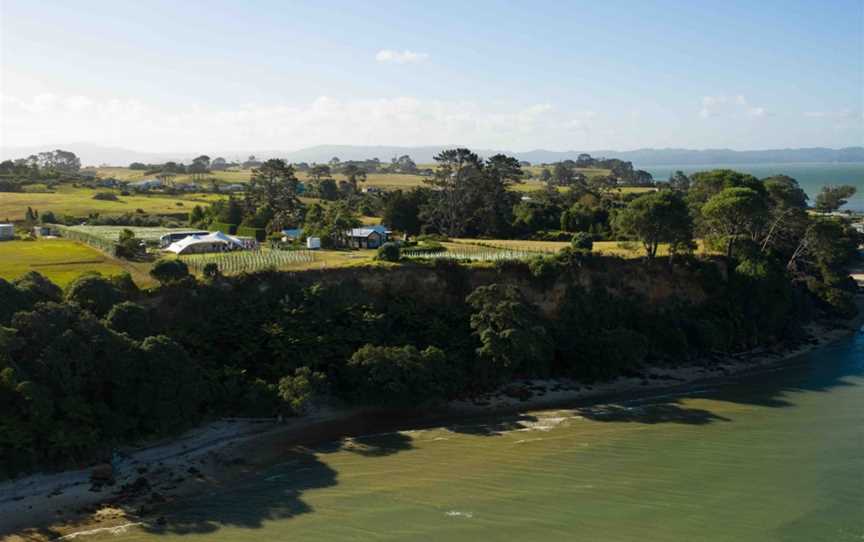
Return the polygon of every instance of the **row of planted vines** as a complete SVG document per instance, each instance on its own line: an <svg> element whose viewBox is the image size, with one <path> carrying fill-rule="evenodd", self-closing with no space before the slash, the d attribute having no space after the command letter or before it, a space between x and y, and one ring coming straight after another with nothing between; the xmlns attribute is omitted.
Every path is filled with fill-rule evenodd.
<svg viewBox="0 0 864 542"><path fill-rule="evenodd" d="M101 235L96 234L74 228L61 225L56 225L52 224L51 229L57 231L62 237L88 245L111 255L116 255L116 241Z"/></svg>
<svg viewBox="0 0 864 542"><path fill-rule="evenodd" d="M519 260L538 256L542 252L523 250L499 249L497 248L467 245L458 247L450 247L446 250L437 252L431 252L423 250L413 250L410 248L403 249L401 255L406 258L429 259L444 259L468 261L486 261Z"/></svg>
<svg viewBox="0 0 864 542"><path fill-rule="evenodd" d="M256 271L271 268L278 268L307 263L314 261L314 252L307 250L254 250L217 253L184 255L179 257L189 268L194 273L202 273L205 266L211 263L215 263L222 274L229 275Z"/></svg>

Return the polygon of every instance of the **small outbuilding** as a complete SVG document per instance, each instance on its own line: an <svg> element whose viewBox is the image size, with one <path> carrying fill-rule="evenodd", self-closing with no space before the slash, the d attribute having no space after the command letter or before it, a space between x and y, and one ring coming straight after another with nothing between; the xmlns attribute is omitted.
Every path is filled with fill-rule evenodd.
<svg viewBox="0 0 864 542"><path fill-rule="evenodd" d="M177 254L192 254L201 253L224 252L236 250L243 250L247 248L247 244L235 237L217 231L206 235L193 235L187 236L169 245L165 250Z"/></svg>
<svg viewBox="0 0 864 542"><path fill-rule="evenodd" d="M15 235L14 230L14 224L0 224L0 240L10 240L14 239Z"/></svg>

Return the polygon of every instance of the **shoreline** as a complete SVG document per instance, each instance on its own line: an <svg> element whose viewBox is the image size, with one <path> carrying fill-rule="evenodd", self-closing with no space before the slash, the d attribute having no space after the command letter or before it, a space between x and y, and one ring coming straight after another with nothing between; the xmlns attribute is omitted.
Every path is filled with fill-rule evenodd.
<svg viewBox="0 0 864 542"><path fill-rule="evenodd" d="M566 379L517 381L474 400L457 400L423 410L408 411L356 408L328 408L280 424L272 420L224 420L206 423L175 438L152 442L140 447L121 449L124 453L111 483L94 484L89 480L93 467L63 472L35 474L0 483L0 540L65 540L100 532L118 532L139 524L160 524L162 513L181 500L254 476L280 460L289 449L373 434L434 427L481 418L560 408L574 408L637 401L684 393L709 384L720 384L795 365L798 358L858 332L864 322L864 293L856 296L859 314L855 319L831 327L818 323L807 325L808 339L792 350L777 352L764 349L713 358L710 366L703 362L674 368L643 368L641 374L588 385Z"/></svg>

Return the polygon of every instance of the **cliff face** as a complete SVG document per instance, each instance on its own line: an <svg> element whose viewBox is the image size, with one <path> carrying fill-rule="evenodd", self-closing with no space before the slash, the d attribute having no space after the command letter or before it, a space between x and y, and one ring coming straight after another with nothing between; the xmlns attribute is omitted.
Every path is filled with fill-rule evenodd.
<svg viewBox="0 0 864 542"><path fill-rule="evenodd" d="M497 283L515 285L526 299L538 308L544 316L554 319L569 288L578 287L588 290L601 287L618 296L639 298L652 305L660 305L672 300L689 304L698 304L707 299L712 275L719 277L720 264L713 262L695 264L691 266L670 266L664 263L601 257L592 257L576 265L546 270L529 269L527 263L511 262L501 266L475 267L448 264L428 265L376 266L293 273L290 279L308 284L319 283L330 286L339 285L349 292L362 293L373 298L389 296L409 297L419 302L440 305L463 303L466 296L477 287Z"/></svg>

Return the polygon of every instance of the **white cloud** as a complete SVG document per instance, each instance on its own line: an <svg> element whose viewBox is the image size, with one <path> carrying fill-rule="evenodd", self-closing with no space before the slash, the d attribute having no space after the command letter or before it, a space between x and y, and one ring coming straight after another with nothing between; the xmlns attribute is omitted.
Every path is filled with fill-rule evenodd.
<svg viewBox="0 0 864 542"><path fill-rule="evenodd" d="M376 55L376 60L381 63L405 64L412 63L420 63L428 59L429 55L425 53L416 52L409 50L398 51L389 49L382 49Z"/></svg>
<svg viewBox="0 0 864 542"><path fill-rule="evenodd" d="M738 117L742 116L759 117L763 117L768 114L765 108L751 105L745 96L739 95L733 96L718 95L714 96L704 96L702 99L702 105L698 115L703 118L722 117Z"/></svg>
<svg viewBox="0 0 864 542"><path fill-rule="evenodd" d="M168 109L137 100L54 95L50 94L24 100L8 96L2 96L3 119L0 138L6 147L81 141L153 151L171 151L267 148L288 150L319 144L382 144L413 145L458 144L486 148L516 149L538 147L559 148L563 146L584 147L588 142L585 134L598 115L592 111L572 112L556 110L552 104L542 102L520 106L462 101L424 100L413 97L397 97L363 100L345 100L324 96L299 104L248 104L231 108L190 107L182 109ZM577 132L571 124L578 121Z"/></svg>

